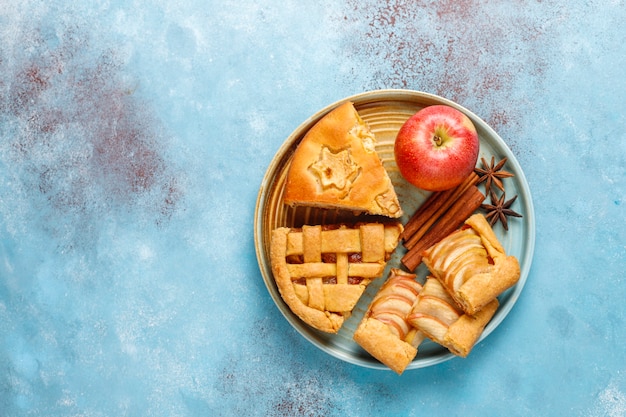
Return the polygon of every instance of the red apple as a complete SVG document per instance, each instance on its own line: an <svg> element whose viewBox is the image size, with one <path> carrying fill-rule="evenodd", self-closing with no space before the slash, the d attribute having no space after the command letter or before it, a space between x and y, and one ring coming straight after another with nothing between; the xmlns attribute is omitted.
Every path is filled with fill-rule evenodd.
<svg viewBox="0 0 626 417"><path fill-rule="evenodd" d="M458 185L472 172L475 167L479 151L479 141L476 129L470 119L460 111L447 105L433 105L424 108L416 113L407 120L400 129L397 135L394 149L396 162L401 174L408 182L421 189L431 191L440 191L449 189Z"/></svg>

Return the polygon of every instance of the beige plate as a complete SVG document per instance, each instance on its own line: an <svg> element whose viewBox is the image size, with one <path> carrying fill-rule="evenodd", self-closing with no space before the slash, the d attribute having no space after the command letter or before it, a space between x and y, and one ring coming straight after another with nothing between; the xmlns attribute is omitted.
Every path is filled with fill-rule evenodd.
<svg viewBox="0 0 626 417"><path fill-rule="evenodd" d="M357 305L352 315L337 334L327 334L311 328L292 313L280 296L271 271L269 252L271 230L281 226L298 227L304 224L321 224L341 221L346 215L334 211L306 208L291 208L281 204L285 179L293 152L304 135L319 119L342 102L352 101L360 115L369 125L377 139L376 149L393 183L405 214L400 220L404 224L429 194L410 185L400 175L394 160L393 146L397 132L405 121L418 110L429 105L444 104L454 107L465 113L473 122L477 129L481 145L479 159L484 156L488 161L494 154L497 161L506 156L508 160L505 169L514 173L516 177L505 179L505 185L508 196L519 195L512 208L522 214L523 218L510 218L508 233L498 223L494 228L507 253L515 256L519 259L522 271L519 283L499 297L501 305L482 335L481 341L499 325L514 305L527 279L533 255L535 236L534 212L529 188L517 160L501 138L483 121L471 112L455 103L434 95L408 90L379 90L348 97L322 109L303 123L290 135L274 157L262 181L255 211L254 238L259 266L268 291L284 316L296 330L312 343L327 353L350 363L372 368L388 369L368 354L352 340L352 336L373 296L383 283L384 278L373 281ZM433 365L455 357L445 349L431 342L426 342L419 346L419 354L406 369L412 369ZM389 267L401 267L400 259L407 250L400 244L387 266L384 277L388 275ZM422 264L416 272L420 281L424 281L427 271ZM355 219L349 213L347 219Z"/></svg>

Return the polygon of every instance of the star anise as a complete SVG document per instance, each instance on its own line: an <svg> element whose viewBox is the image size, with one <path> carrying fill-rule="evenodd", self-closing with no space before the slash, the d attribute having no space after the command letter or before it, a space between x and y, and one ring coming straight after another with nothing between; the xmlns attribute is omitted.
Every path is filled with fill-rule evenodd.
<svg viewBox="0 0 626 417"><path fill-rule="evenodd" d="M507 216L522 217L522 215L514 211L509 208L515 201L517 199L517 195L510 199L506 200L505 192L501 194L499 199L492 190L490 193L491 204L482 204L481 208L487 211L485 217L489 222L492 227L498 220L500 220L505 230L508 230L508 225Z"/></svg>
<svg viewBox="0 0 626 417"><path fill-rule="evenodd" d="M504 187L501 179L515 176L512 173L502 170L503 167L507 161L506 157L504 158L495 165L495 157L492 156L490 165L487 164L485 158L481 157L483 168L475 168L475 171L479 176L478 184L485 182L485 194L488 195L491 191L491 187L493 183L494 185L504 192Z"/></svg>

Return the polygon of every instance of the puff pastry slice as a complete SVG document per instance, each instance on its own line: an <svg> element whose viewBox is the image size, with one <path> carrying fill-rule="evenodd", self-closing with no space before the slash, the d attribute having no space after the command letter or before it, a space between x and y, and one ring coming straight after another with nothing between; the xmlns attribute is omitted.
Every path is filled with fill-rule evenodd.
<svg viewBox="0 0 626 417"><path fill-rule="evenodd" d="M451 296L462 308L464 312L470 315L474 315L503 292L517 283L520 277L520 268L518 260L513 256L507 255L488 222L482 214L475 214L466 220L464 226L459 229L426 250L422 259L432 274L436 277Z"/></svg>
<svg viewBox="0 0 626 417"><path fill-rule="evenodd" d="M467 356L482 333L486 325L490 321L498 306L498 300L494 299L473 316L464 313L436 278L431 276L427 278L416 302L407 318L408 323L422 332L430 339L447 348L454 354L463 357Z"/></svg>
<svg viewBox="0 0 626 417"><path fill-rule="evenodd" d="M416 275L404 272L399 269L392 268L388 279L373 298L364 317L354 333L353 338L359 345L374 357L400 375L417 354L417 348L424 339L424 334L414 328L407 322L407 318L417 300L422 287L415 279Z"/></svg>

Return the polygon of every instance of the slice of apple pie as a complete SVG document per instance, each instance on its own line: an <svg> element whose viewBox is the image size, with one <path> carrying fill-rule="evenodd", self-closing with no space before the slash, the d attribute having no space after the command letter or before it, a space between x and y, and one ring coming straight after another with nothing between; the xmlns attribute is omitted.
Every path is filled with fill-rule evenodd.
<svg viewBox="0 0 626 417"><path fill-rule="evenodd" d="M467 356L482 333L486 325L493 316L499 304L497 299L494 299L473 316L466 314L450 296L438 280L431 276L426 280L417 300L407 318L408 323L422 332L430 339L447 348L454 354L463 357Z"/></svg>
<svg viewBox="0 0 626 417"><path fill-rule="evenodd" d="M426 250L422 259L430 271L441 283L452 297L462 308L464 312L470 315L474 315L503 292L517 283L520 277L520 268L518 260L513 256L507 256L503 248L489 224L482 214L475 214L466 220L464 226L457 230Z"/></svg>
<svg viewBox="0 0 626 417"><path fill-rule="evenodd" d="M351 102L345 102L321 118L306 134L296 148L286 177L284 193L284 203L290 206L303 206L340 209L395 218L401 217L402 211L393 185L375 149L376 140L373 133L361 118Z"/></svg>
<svg viewBox="0 0 626 417"><path fill-rule="evenodd" d="M417 354L417 348L424 339L424 334L410 325L407 321L408 316L417 300L422 287L415 279L416 275L392 268L388 279L374 297L371 302L365 315L354 333L353 338L359 345L374 357L400 375Z"/></svg>
<svg viewBox="0 0 626 417"><path fill-rule="evenodd" d="M312 327L325 332L336 333L350 314L369 283L382 275L386 264L397 244L403 228L397 221L388 223L363 223L352 226L344 225L306 225L299 229L282 227L272 230L270 254L272 271L279 291L284 301L297 316Z"/></svg>

